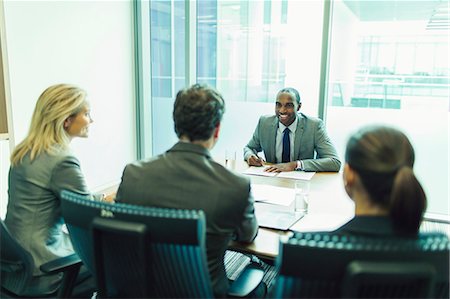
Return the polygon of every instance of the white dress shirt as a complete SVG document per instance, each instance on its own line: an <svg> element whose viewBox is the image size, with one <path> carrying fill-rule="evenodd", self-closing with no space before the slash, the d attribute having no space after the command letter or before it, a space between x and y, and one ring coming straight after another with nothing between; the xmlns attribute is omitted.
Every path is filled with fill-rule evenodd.
<svg viewBox="0 0 450 299"><path fill-rule="evenodd" d="M289 128L290 132L289 134L290 142L290 161L294 161L294 150L295 132L297 127L298 119L297 117L291 125L287 127L280 122L278 123L278 127L276 137L276 158L278 163L282 163L283 137L283 133L285 129L285 128Z"/></svg>

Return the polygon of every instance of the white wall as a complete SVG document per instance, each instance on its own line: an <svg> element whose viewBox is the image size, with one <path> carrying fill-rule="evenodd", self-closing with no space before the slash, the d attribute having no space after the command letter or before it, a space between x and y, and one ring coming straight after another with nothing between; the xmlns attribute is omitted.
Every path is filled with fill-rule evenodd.
<svg viewBox="0 0 450 299"><path fill-rule="evenodd" d="M7 200L6 201L7 192L9 160L10 151L9 148L9 140L0 140L0 189L1 193L0 199L1 197L0 204L0 219L4 219L5 214L6 210Z"/></svg>
<svg viewBox="0 0 450 299"><path fill-rule="evenodd" d="M79 159L88 184L92 190L119 181L125 164L135 159L136 154L134 96L134 62L132 1L5 1L4 3L11 90L14 142L19 143L27 133L32 112L37 98L46 87L58 83L70 83L78 85L87 91L94 121L88 139L75 139L71 144ZM6 190L0 190L2 204L7 199L3 197Z"/></svg>
<svg viewBox="0 0 450 299"><path fill-rule="evenodd" d="M257 125L260 116L275 113L275 101L268 103L228 101L225 97L225 113L222 120L218 142L210 152L216 160L225 159L225 150L232 150L236 151L237 159L243 160L243 148L250 140ZM158 112L153 114L153 128L155 128L153 132L154 139L153 146L153 154L156 155L160 154L171 148L178 140L174 130L174 124L172 116L173 106L174 100L162 99L154 99L153 104L153 109Z"/></svg>

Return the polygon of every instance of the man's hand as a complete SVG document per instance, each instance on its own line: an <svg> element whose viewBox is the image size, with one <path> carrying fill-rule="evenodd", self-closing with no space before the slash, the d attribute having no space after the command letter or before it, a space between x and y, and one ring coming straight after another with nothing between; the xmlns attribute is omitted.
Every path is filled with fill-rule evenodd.
<svg viewBox="0 0 450 299"><path fill-rule="evenodd" d="M255 155L251 155L248 159L247 162L249 166L264 166L262 165L266 162L264 160L259 157Z"/></svg>
<svg viewBox="0 0 450 299"><path fill-rule="evenodd" d="M295 161L292 162L276 164L270 166L263 170L266 172L280 172L293 171L295 170L297 166L297 162Z"/></svg>

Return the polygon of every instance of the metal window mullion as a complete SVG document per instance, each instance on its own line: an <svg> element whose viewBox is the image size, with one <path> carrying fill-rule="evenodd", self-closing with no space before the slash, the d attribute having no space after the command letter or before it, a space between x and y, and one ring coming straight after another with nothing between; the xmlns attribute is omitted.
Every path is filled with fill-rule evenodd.
<svg viewBox="0 0 450 299"><path fill-rule="evenodd" d="M185 2L185 78L186 86L189 86L197 82L197 17L197 1L190 0Z"/></svg>
<svg viewBox="0 0 450 299"><path fill-rule="evenodd" d="M148 1L133 1L134 40L135 48L134 58L135 62L135 88L136 142L136 154L138 160L146 157L151 157L153 152L152 147L152 106L151 83L151 54L150 41L151 37L150 22L150 5Z"/></svg>
<svg viewBox="0 0 450 299"><path fill-rule="evenodd" d="M328 0L324 0L324 4L322 40L321 63L320 73L319 96L318 115L322 120L326 121L327 106L328 100L328 87L327 85L329 77L329 63L330 51L331 31L332 9L332 1Z"/></svg>
<svg viewBox="0 0 450 299"><path fill-rule="evenodd" d="M175 95L175 81L176 83L175 75L176 77L175 70L175 1L177 0L171 0L170 11L171 9L170 15L171 29L170 33L171 35L170 39L171 41L171 56L170 54L171 60L171 94L173 98Z"/></svg>

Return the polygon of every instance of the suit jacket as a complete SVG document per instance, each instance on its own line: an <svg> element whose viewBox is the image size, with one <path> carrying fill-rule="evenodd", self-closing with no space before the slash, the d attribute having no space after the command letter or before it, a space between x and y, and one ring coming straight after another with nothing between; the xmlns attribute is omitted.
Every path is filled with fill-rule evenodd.
<svg viewBox="0 0 450 299"><path fill-rule="evenodd" d="M404 237L405 238L416 238L419 234L401 232L395 229L389 216L355 216L354 218L335 231L336 233L343 234L363 236L371 237L392 238Z"/></svg>
<svg viewBox="0 0 450 299"><path fill-rule="evenodd" d="M304 171L339 171L341 164L338 155L325 130L322 120L304 115L301 112L298 116L298 121L295 133L294 150L294 159L303 161ZM253 154L263 151L267 162L272 163L276 163L276 137L279 121L275 115L270 116L261 116L252 138L244 149L244 159L247 160Z"/></svg>
<svg viewBox="0 0 450 299"><path fill-rule="evenodd" d="M43 277L39 267L43 264L60 257L66 256L74 252L68 235L61 230L64 223L60 209L60 192L65 189L84 194L89 194L78 160L68 152L64 151L56 155L50 155L46 153L39 154L32 162L27 154L21 163L10 168L9 175L8 203L5 224L12 235L24 249L30 253L35 263L35 268L33 272L34 277L30 282L25 292L16 289L15 278L19 279L19 274L2 272L2 286L19 295L41 295L54 292L60 283L61 276Z"/></svg>
<svg viewBox="0 0 450 299"><path fill-rule="evenodd" d="M207 232L206 241L208 264L215 296L224 296L228 290L229 284L226 275L223 261L225 252L231 239L249 242L255 238L258 227L254 212L253 199L250 194L250 184L249 179L228 170L221 165L213 161L208 150L201 146L190 143L179 142L164 154L150 160L136 162L126 166L116 197L116 201L133 204L158 207L170 208L203 210L206 217L206 228Z"/></svg>
<svg viewBox="0 0 450 299"><path fill-rule="evenodd" d="M368 236L377 237L375 236L384 237L392 237L396 235L396 233L388 216L355 216L354 218L345 224L335 231L336 233L353 235Z"/></svg>

